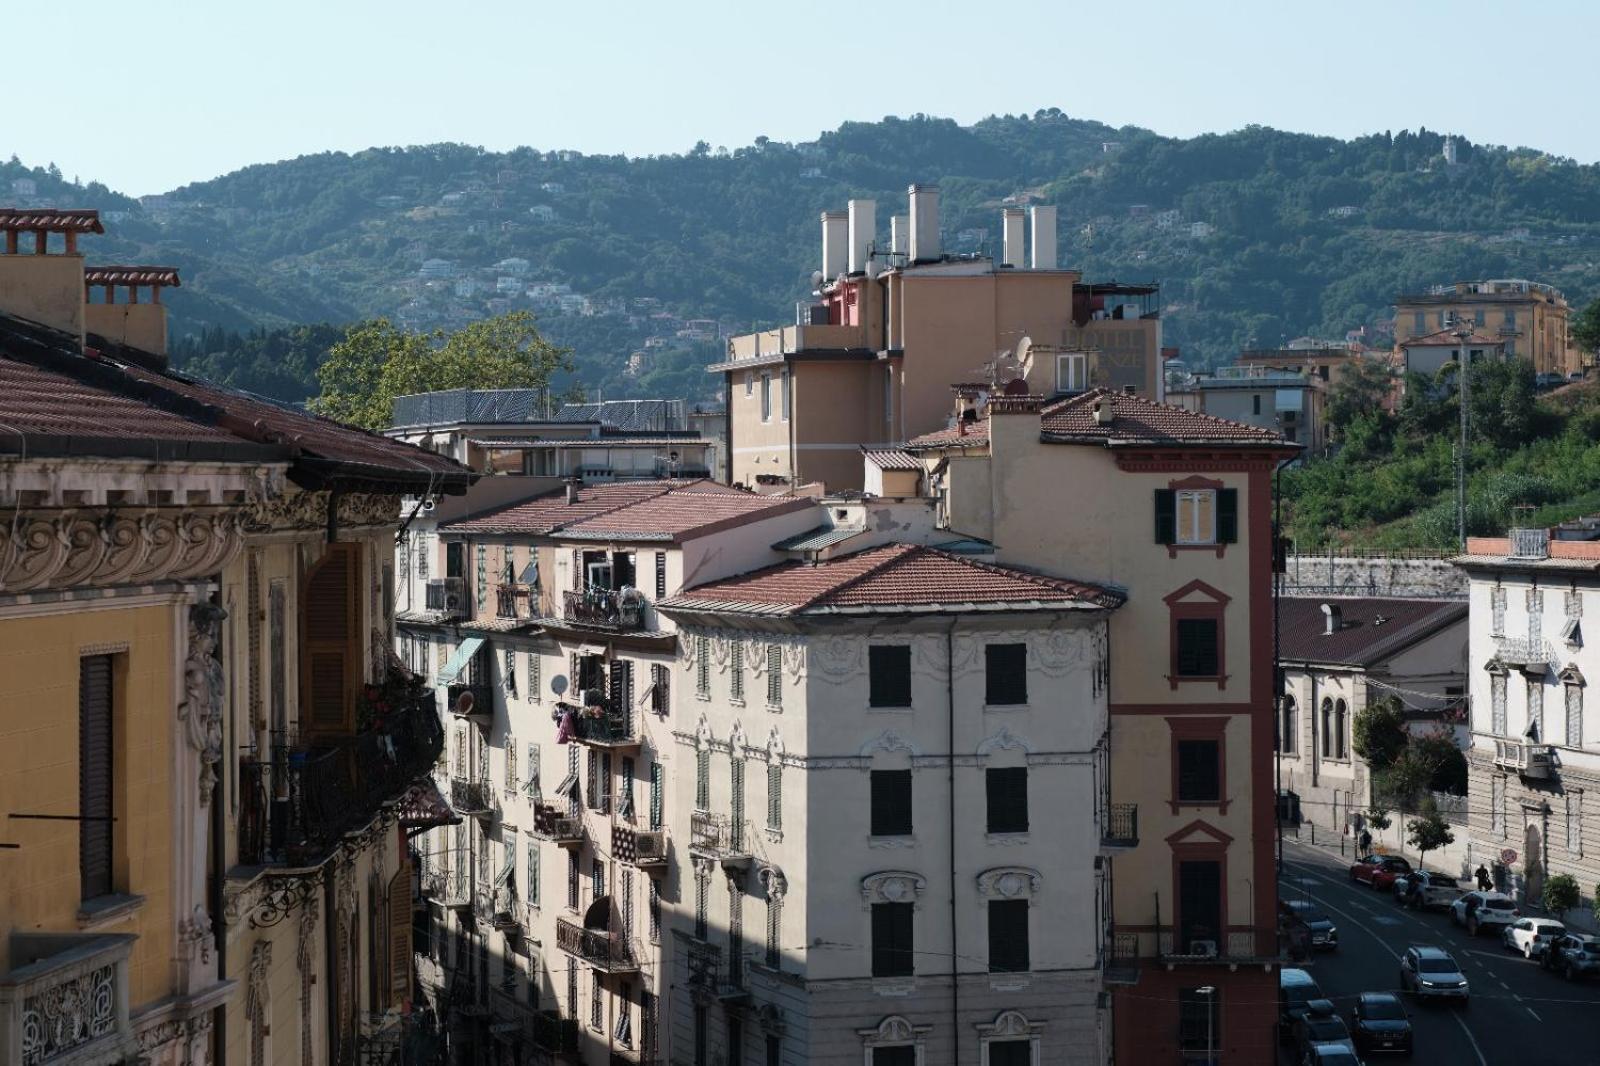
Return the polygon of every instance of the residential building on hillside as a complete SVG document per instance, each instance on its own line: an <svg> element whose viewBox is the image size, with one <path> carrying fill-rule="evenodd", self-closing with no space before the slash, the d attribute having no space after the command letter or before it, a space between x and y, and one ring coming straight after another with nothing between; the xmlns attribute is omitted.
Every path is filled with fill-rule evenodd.
<svg viewBox="0 0 1600 1066"><path fill-rule="evenodd" d="M288 1063L383 1057L411 1035L410 888L404 830L449 814L426 780L443 738L435 706L389 654L388 561L404 493L462 493L473 476L451 460L172 372L167 365L159 303L84 304L88 284L151 287L177 283L169 268L113 267L86 274L74 237L101 231L93 211L0 216L10 247L0 258L0 414L0 494L14 514L0 538L0 643L16 661L2 671L1 732L27 741L31 762L0 771L0 791L23 862L0 864L0 895L14 903L0 957L5 1062ZM18 236L35 236L35 255L18 255ZM94 332L109 320L116 338Z"/></svg>
<svg viewBox="0 0 1600 1066"><path fill-rule="evenodd" d="M1468 363L1475 363L1485 359L1500 361L1506 357L1508 346L1505 338L1489 334L1486 330L1475 330L1465 338L1458 338L1452 328L1445 328L1412 337L1398 343L1398 367L1402 372L1418 374L1431 379L1446 365L1456 363L1461 358L1461 348L1466 347Z"/></svg>
<svg viewBox="0 0 1600 1066"><path fill-rule="evenodd" d="M1009 388L985 400L960 389L953 425L907 442L922 457L941 526L993 544L996 563L1118 586L1127 600L1109 619L1110 838L1116 842L1110 912L1101 953L1104 982L1113 987L1115 1057L1120 1062L1171 1061L1204 1051L1210 1038L1226 1061L1267 1062L1276 1054L1275 1015L1260 1008L1275 1001L1278 961L1273 783L1275 766L1272 580L1272 477L1299 449L1274 431L1184 410L1140 396L1100 389L1052 401ZM1040 491L1065 484L1071 492Z"/></svg>
<svg viewBox="0 0 1600 1066"><path fill-rule="evenodd" d="M1395 297L1396 316L1394 329L1396 345L1451 327L1457 321L1469 323L1483 333L1502 339L1506 358L1527 358L1538 372L1566 375L1581 368L1580 353L1569 335L1568 324L1570 309L1564 294L1548 284L1520 279L1501 279L1436 286L1421 293L1402 294Z"/></svg>
<svg viewBox="0 0 1600 1066"><path fill-rule="evenodd" d="M947 416L949 383L988 376L1000 381L1015 374L987 374L985 368L1014 360L1024 340L1084 354L1083 380L1068 387L1130 387L1149 398L1162 396L1161 331L1158 286L1085 283L1080 272L1057 267L1056 208L1031 207L1032 242L1025 242L1025 216L1019 207L1004 211L1001 257L948 254L941 245L937 186L915 185L909 189L909 214L890 219L889 240L881 239L874 200L851 200L848 211L822 214L822 263L812 302L798 307L796 325L729 338L726 359L707 368L722 378L729 419L730 480L768 492L819 482L829 491L860 489L863 471L856 450L860 445L889 446L940 427Z"/></svg>
<svg viewBox="0 0 1600 1066"><path fill-rule="evenodd" d="M1551 529L1512 529L1505 538L1468 538L1466 553L1455 560L1470 579L1469 689L1471 746L1468 750L1470 833L1475 851L1502 857L1493 867L1497 883L1529 900L1539 900L1546 875L1570 873L1586 893L1600 881L1600 702L1588 695L1588 677L1600 677L1600 646L1585 641L1586 606L1591 615L1600 601L1600 523L1587 519Z"/></svg>
<svg viewBox="0 0 1600 1066"><path fill-rule="evenodd" d="M690 828L669 909L674 1061L799 1063L1105 1062L1109 1035L1099 1001L1101 933L1109 917L1108 869L1093 860L1121 825L1107 804L1106 617L1122 600L1115 590L987 564L927 547L893 543L811 564L799 561L696 586L658 604L679 625L678 708L672 731L679 769L667 797L670 825Z"/></svg>
<svg viewBox="0 0 1600 1066"><path fill-rule="evenodd" d="M1307 340L1291 342L1287 347L1272 349L1247 349L1240 352L1235 364L1242 367L1264 367L1274 370L1310 374L1320 378L1330 389L1339 383L1345 370L1363 356L1360 345L1339 345L1328 342Z"/></svg>
<svg viewBox="0 0 1600 1066"><path fill-rule="evenodd" d="M596 1065L620 1054L651 1062L666 1056L660 1025L673 991L664 968L671 944L661 933L663 908L681 897L689 827L668 823L679 644L675 625L656 608L683 585L781 561L774 544L814 527L820 519L815 501L739 492L701 480L579 485L443 526L415 552L404 539L399 547L400 655L442 691L450 740L438 777L463 822L419 839L430 945L422 985L439 1016L449 1016L451 1061L477 1064L498 1053L567 1052Z"/></svg>
<svg viewBox="0 0 1600 1066"><path fill-rule="evenodd" d="M1467 748L1466 699L1468 608L1463 600L1282 596L1278 605L1279 662L1285 679L1279 707L1279 788L1297 796L1302 818L1338 832L1350 825L1350 815L1373 806L1370 768L1353 747L1355 717L1371 703L1392 696L1401 700L1407 730L1415 736L1443 730L1463 749Z"/></svg>
<svg viewBox="0 0 1600 1066"><path fill-rule="evenodd" d="M1282 369L1261 365L1225 366L1210 374L1196 375L1184 390L1168 394L1169 402L1190 410L1281 432L1287 441L1304 444L1306 456L1322 456L1328 444L1328 428L1325 414L1328 386L1314 368Z"/></svg>

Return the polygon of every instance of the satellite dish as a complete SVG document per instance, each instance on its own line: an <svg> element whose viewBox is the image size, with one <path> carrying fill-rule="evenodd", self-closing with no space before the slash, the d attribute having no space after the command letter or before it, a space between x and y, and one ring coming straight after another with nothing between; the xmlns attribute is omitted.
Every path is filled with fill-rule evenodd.
<svg viewBox="0 0 1600 1066"><path fill-rule="evenodd" d="M551 691L558 697L565 693L569 685L568 679L563 675L557 674L551 678L550 685Z"/></svg>
<svg viewBox="0 0 1600 1066"><path fill-rule="evenodd" d="M463 690L458 695L455 702L455 713L461 715L470 715L473 711L476 699L470 690Z"/></svg>
<svg viewBox="0 0 1600 1066"><path fill-rule="evenodd" d="M825 277L821 270L817 270L812 273L811 279L813 290L820 290L823 284Z"/></svg>

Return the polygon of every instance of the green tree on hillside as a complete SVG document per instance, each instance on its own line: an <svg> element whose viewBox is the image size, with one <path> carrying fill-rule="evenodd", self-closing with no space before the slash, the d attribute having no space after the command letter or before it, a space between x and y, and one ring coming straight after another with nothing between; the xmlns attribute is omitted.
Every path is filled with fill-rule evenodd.
<svg viewBox="0 0 1600 1066"><path fill-rule="evenodd" d="M1573 320L1570 329L1571 340L1583 351L1594 352L1600 349L1600 297L1589 303Z"/></svg>
<svg viewBox="0 0 1600 1066"><path fill-rule="evenodd" d="M1338 381L1329 394L1325 412L1328 423L1337 430L1344 430L1359 418L1381 410L1393 387L1393 370L1384 360L1373 356L1354 359L1342 372Z"/></svg>
<svg viewBox="0 0 1600 1066"><path fill-rule="evenodd" d="M570 350L553 346L541 336L532 313L518 311L478 321L454 333L420 333L395 326L387 319L376 319L351 326L343 340L334 345L317 375L323 391L309 405L319 414L376 431L389 425L393 401L396 396L451 389L535 388L548 386L552 373L571 369Z"/></svg>

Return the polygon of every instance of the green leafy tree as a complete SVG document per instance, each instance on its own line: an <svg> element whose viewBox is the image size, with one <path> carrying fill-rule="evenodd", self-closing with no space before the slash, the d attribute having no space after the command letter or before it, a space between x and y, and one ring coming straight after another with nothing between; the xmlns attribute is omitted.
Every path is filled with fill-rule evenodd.
<svg viewBox="0 0 1600 1066"><path fill-rule="evenodd" d="M1388 829L1393 823L1388 810L1380 806L1372 808L1366 813L1366 822L1371 828L1381 831Z"/></svg>
<svg viewBox="0 0 1600 1066"><path fill-rule="evenodd" d="M1582 350L1592 352L1600 350L1600 297L1587 304L1571 323L1570 334L1572 340Z"/></svg>
<svg viewBox="0 0 1600 1066"><path fill-rule="evenodd" d="M1388 697L1370 703L1355 715L1352 725L1352 747L1375 774L1390 767L1409 743L1403 719L1403 706L1397 697Z"/></svg>
<svg viewBox="0 0 1600 1066"><path fill-rule="evenodd" d="M1562 918L1568 910L1577 908L1581 903L1581 895L1579 886L1574 877L1569 874L1554 874L1544 880L1541 903L1544 908Z"/></svg>
<svg viewBox="0 0 1600 1066"><path fill-rule="evenodd" d="M350 328L343 340L333 346L317 374L322 390L309 406L326 417L375 430L388 426L395 396L460 388L547 388L554 372L572 369L569 350L552 345L541 336L532 313L517 311L474 323L454 333L437 332L425 334L399 328L386 319L367 320Z"/></svg>
<svg viewBox="0 0 1600 1066"><path fill-rule="evenodd" d="M1327 422L1341 435L1358 419L1381 411L1393 388L1393 372L1387 361L1374 357L1363 357L1354 360L1344 369L1329 395L1325 409Z"/></svg>
<svg viewBox="0 0 1600 1066"><path fill-rule="evenodd" d="M1438 812L1437 806L1429 799L1424 804L1419 816L1408 823L1408 841L1419 851L1418 866L1422 866L1429 851L1440 849L1454 842L1455 838L1451 829Z"/></svg>

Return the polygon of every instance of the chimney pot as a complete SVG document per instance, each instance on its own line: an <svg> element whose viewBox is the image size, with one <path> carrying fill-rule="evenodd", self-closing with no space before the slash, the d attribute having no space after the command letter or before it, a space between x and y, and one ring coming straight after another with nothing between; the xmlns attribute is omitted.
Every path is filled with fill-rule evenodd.
<svg viewBox="0 0 1600 1066"><path fill-rule="evenodd" d="M1002 213L1002 267L1021 268L1024 264L1024 225L1025 213L1019 208L1005 208Z"/></svg>
<svg viewBox="0 0 1600 1066"><path fill-rule="evenodd" d="M1325 618L1325 635L1330 635L1342 628L1342 611L1340 607L1331 603L1322 603L1321 610Z"/></svg>
<svg viewBox="0 0 1600 1066"><path fill-rule="evenodd" d="M875 235L875 200L853 199L848 202L848 273L853 274L867 271L869 250Z"/></svg>
<svg viewBox="0 0 1600 1066"><path fill-rule="evenodd" d="M938 260L941 256L939 206L939 190L936 184L912 184L908 190L910 213L910 236L909 259L913 262Z"/></svg>
<svg viewBox="0 0 1600 1066"><path fill-rule="evenodd" d="M891 217L891 252L898 257L906 257L909 252L909 237L910 231L909 216L904 214L898 214Z"/></svg>
<svg viewBox="0 0 1600 1066"><path fill-rule="evenodd" d="M828 211L821 214L822 234L822 263L823 285L831 284L847 267L847 241L848 215L843 211Z"/></svg>
<svg viewBox="0 0 1600 1066"><path fill-rule="evenodd" d="M1099 425L1109 425L1113 423L1115 418L1113 399L1108 395L1096 400L1093 405L1094 420Z"/></svg>
<svg viewBox="0 0 1600 1066"><path fill-rule="evenodd" d="M1053 206L1038 205L1031 208L1032 236L1032 267L1036 270L1051 270L1057 268L1057 209Z"/></svg>

